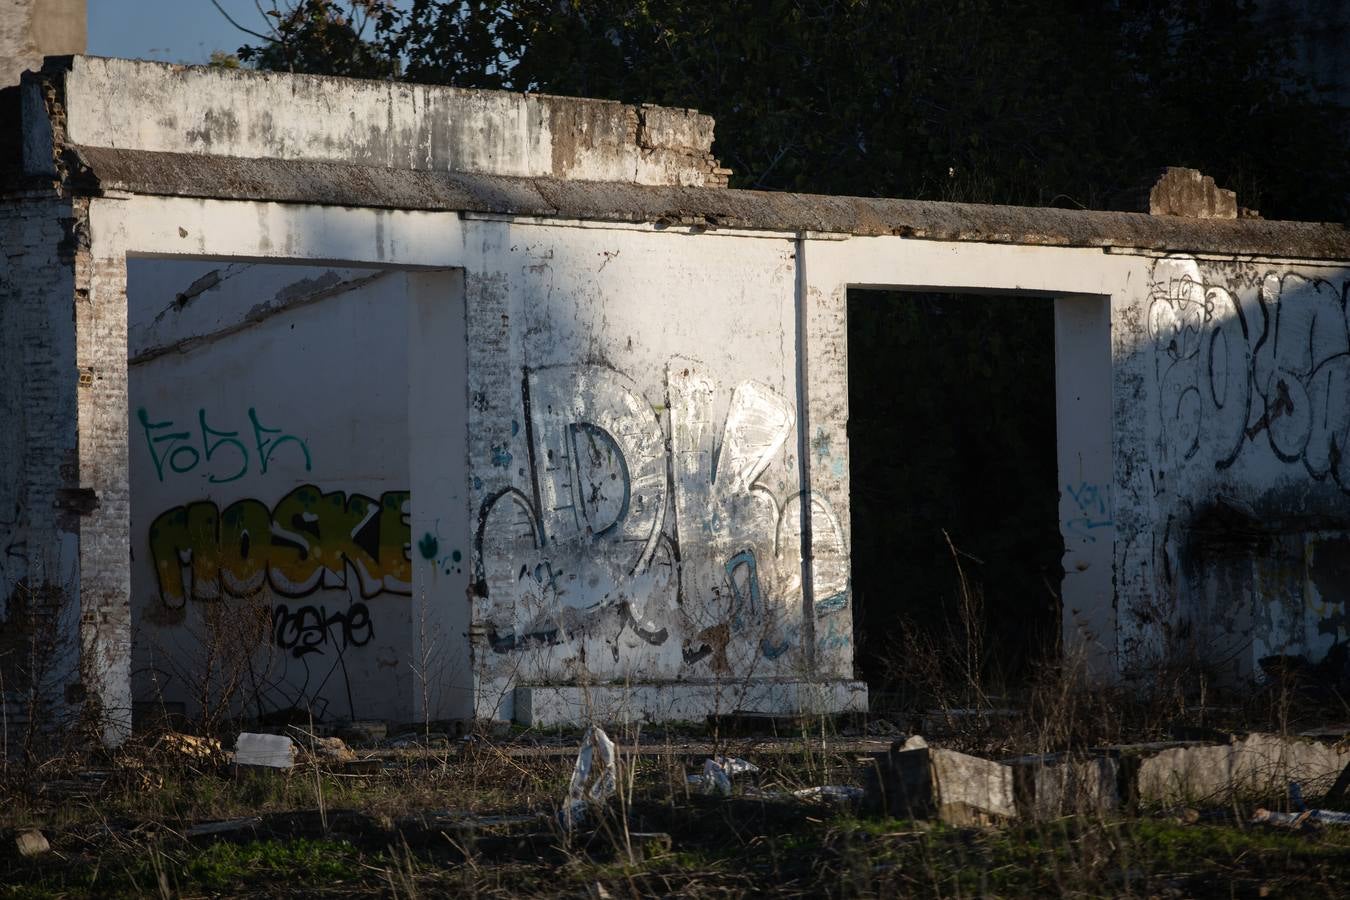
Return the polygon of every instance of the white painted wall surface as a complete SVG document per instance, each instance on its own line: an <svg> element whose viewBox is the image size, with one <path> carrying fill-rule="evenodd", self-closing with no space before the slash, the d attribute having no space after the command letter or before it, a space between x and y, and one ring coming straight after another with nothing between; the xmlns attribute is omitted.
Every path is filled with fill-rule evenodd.
<svg viewBox="0 0 1350 900"><path fill-rule="evenodd" d="M413 718L413 687L407 652L412 642L407 359L409 325L406 281L399 273L140 259L130 263L129 288L133 339L130 387L135 694L138 701L184 702L193 711L206 672L242 679L238 701L256 693L262 711L312 707L316 718ZM220 281L182 304L175 296L219 277Z"/></svg>
<svg viewBox="0 0 1350 900"><path fill-rule="evenodd" d="M452 559L455 583L470 594L479 713L509 715L515 685L790 677L806 672L848 678L852 665L848 577L847 354L844 309L848 286L1020 292L1060 297L1060 447L1066 562L1065 605L1092 620L1109 671L1133 672L1162 654L1228 648L1228 664L1250 674L1258 657L1274 652L1322 653L1344 635L1338 550L1346 525L1342 364L1346 358L1345 267L1179 259L1087 249L946 243L901 239L774 236L354 210L139 198L128 202L135 246L148 253L227 253L464 268L468 347L466 528L429 558L414 549L414 567ZM1282 551L1219 564L1195 550L1195 532L1220 496L1251 513ZM812 616L802 615L800 542L802 489L809 490L814 554ZM222 232L209 223L236 220L266 227ZM1065 387L1092 388L1092 402L1071 403ZM1083 517L1091 519L1092 547L1079 540ZM420 525L409 537L414 547L431 532Z"/></svg>
<svg viewBox="0 0 1350 900"><path fill-rule="evenodd" d="M798 463L796 244L785 238L665 234L646 229L559 228L482 222L465 258L469 320L471 497L478 516L475 538L475 647L481 685L480 712L507 711L513 685L798 677L810 673L811 646L801 602L801 492ZM843 611L847 606L846 527L825 503L812 506L821 595Z"/></svg>
<svg viewBox="0 0 1350 900"><path fill-rule="evenodd" d="M410 169L694 186L725 184L711 153L713 119L692 110L632 106L610 101L368 80L170 65L145 61L77 56L66 81L68 140L78 145L258 158L303 159Z"/></svg>
<svg viewBox="0 0 1350 900"><path fill-rule="evenodd" d="M1122 622L1123 648L1142 664L1160 654L1200 657L1231 677L1260 676L1259 660L1274 655L1302 656L1314 662L1350 636L1345 616L1350 594L1350 329L1347 325L1350 267L1262 261L1210 260L1180 256L1150 261L1146 286L1118 310L1117 368L1147 387L1133 395L1142 427L1128 431L1117 451L1124 460L1147 453L1148 467L1118 467L1121 483L1141 524L1132 540L1133 557L1118 581L1122 609L1135 609L1137 623Z"/></svg>

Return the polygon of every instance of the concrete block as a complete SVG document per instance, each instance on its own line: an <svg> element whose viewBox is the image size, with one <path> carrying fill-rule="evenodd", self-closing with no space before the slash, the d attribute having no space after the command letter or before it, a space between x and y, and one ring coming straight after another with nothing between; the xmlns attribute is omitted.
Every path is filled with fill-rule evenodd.
<svg viewBox="0 0 1350 900"><path fill-rule="evenodd" d="M953 825L982 825L1014 818L1018 815L1013 767L955 751L911 743L894 746L888 754L878 754L875 760L875 780L869 787L870 805L898 818L919 819L934 817Z"/></svg>
<svg viewBox="0 0 1350 900"><path fill-rule="evenodd" d="M1254 733L1228 744L1174 747L1161 750L1140 760L1137 780L1138 796L1141 803L1164 805L1179 803L1227 803L1235 799L1252 800L1285 795L1291 782L1298 782L1306 798L1325 796L1350 761L1350 752L1337 750L1334 746L1306 739L1259 733Z"/></svg>
<svg viewBox="0 0 1350 900"><path fill-rule="evenodd" d="M1100 815L1115 811L1121 806L1118 788L1120 761L1110 757L1074 758L1064 754L1021 757L1005 761L1012 769L1019 815L1030 818L1047 819L1070 815Z"/></svg>
<svg viewBox="0 0 1350 900"><path fill-rule="evenodd" d="M50 846L42 832L34 829L17 832L14 839L16 849L19 855L26 858L38 856L49 852Z"/></svg>
<svg viewBox="0 0 1350 900"><path fill-rule="evenodd" d="M241 733L236 741L235 764L242 766L258 766L276 768L290 768L294 762L294 746L289 736L279 735Z"/></svg>
<svg viewBox="0 0 1350 900"><path fill-rule="evenodd" d="M1234 790L1241 796L1260 797L1285 795L1291 782L1298 782L1305 797L1320 797L1327 794L1339 775L1350 762L1350 751L1340 751L1331 745L1310 740L1254 732L1232 746L1231 777Z"/></svg>
<svg viewBox="0 0 1350 900"><path fill-rule="evenodd" d="M928 752L938 814L943 821L954 825L986 824L991 820L1016 818L1018 812L1014 788L1013 768L1006 764L940 748L930 748Z"/></svg>
<svg viewBox="0 0 1350 900"><path fill-rule="evenodd" d="M1171 805L1179 803L1211 803L1222 802L1228 798L1231 775L1232 747L1227 745L1204 745L1168 748L1140 760L1137 778L1138 801L1146 805Z"/></svg>
<svg viewBox="0 0 1350 900"><path fill-rule="evenodd" d="M517 687L514 692L515 720L523 725L545 727L595 722L614 723L673 721L703 721L710 715L740 711L800 715L867 711L867 692L865 683L848 680L816 681L767 681L711 682L683 682L581 686L571 685L534 685Z"/></svg>

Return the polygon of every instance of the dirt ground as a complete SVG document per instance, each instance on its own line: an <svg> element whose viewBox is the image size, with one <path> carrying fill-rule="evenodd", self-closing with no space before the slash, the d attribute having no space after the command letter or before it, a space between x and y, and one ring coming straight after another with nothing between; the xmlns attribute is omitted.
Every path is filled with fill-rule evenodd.
<svg viewBox="0 0 1350 900"><path fill-rule="evenodd" d="M21 897L434 896L438 895L620 897L655 896L932 896L1338 897L1350 895L1350 827L1304 825L1296 829L1250 824L1252 807L1147 810L970 828L887 817L864 794L867 768L894 740L889 723L869 723L850 735L808 726L798 734L724 739L694 730L619 736L615 797L579 808L579 819L568 829L565 810L580 734L405 738L365 748L299 735L296 764L288 770L239 769L219 742L168 732L145 734L115 753L70 755L38 765L11 764L4 773L0 895ZM757 770L732 775L730 794L712 793L699 780L707 758L719 755L750 760ZM38 830L49 848L25 857L16 848Z"/></svg>

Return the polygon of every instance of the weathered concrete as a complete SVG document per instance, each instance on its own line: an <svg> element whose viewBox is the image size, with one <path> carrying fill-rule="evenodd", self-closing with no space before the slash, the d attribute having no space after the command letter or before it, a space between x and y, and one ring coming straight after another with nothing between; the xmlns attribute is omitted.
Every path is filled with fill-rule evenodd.
<svg viewBox="0 0 1350 900"><path fill-rule="evenodd" d="M934 746L928 750L938 814L942 820L957 825L986 823L991 819L996 821L1015 818L1018 812L1014 787L1014 773L1011 767L1002 763Z"/></svg>
<svg viewBox="0 0 1350 900"><path fill-rule="evenodd" d="M77 58L52 64L0 99L22 128L0 145L5 177L4 341L21 342L4 360L4 396L24 423L0 443L22 507L11 528L28 549L54 555L45 583L73 585L82 624L60 627L88 680L65 679L72 702L92 685L114 736L125 726L131 652L146 627L181 671L198 624L262 610L263 702L360 718L633 716L860 707L862 687L853 682L847 301L852 286L1055 297L1065 634L1098 672L1115 677L1185 654L1248 678L1267 654L1322 656L1345 638L1343 544L1350 533L1347 291L1350 237L1342 226L765 194L713 188L710 122L694 113L613 104ZM1041 777L1032 794L1061 809L1066 788L1107 777L1074 769ZM1010 805L1001 786L964 798L948 775L949 799L999 815ZM137 681L187 704L191 689ZM723 705L739 684L762 700Z"/></svg>
<svg viewBox="0 0 1350 900"><path fill-rule="evenodd" d="M23 71L41 68L43 57L84 53L86 46L86 0L8 0L4 13L0 17L0 87L17 84Z"/></svg>
<svg viewBox="0 0 1350 900"><path fill-rule="evenodd" d="M442 171L672 185L724 186L726 179L711 151L713 120L696 112L585 99L200 67L187 67L83 56L74 58L63 80L69 142L76 145L260 159L318 160L423 171Z"/></svg>
<svg viewBox="0 0 1350 900"><path fill-rule="evenodd" d="M1236 195L1233 191L1217 187L1212 177L1203 175L1200 171L1188 168L1168 167L1152 188L1149 197L1149 213L1155 216L1176 216L1200 219L1236 219L1239 215Z"/></svg>
<svg viewBox="0 0 1350 900"><path fill-rule="evenodd" d="M1002 762L1012 768L1018 813L1021 817L1044 820L1073 815L1101 816L1116 811L1120 805L1118 786L1120 771L1120 760L1106 756L1084 758L1067 754L1051 754L1010 759Z"/></svg>
<svg viewBox="0 0 1350 900"><path fill-rule="evenodd" d="M790 712L804 715L867 711L867 691L856 681L787 681L747 680L741 683L712 681L622 685L610 684L587 686L525 685L514 688L514 719L521 724L548 727L590 720L607 723L702 722L710 715L740 711Z"/></svg>
<svg viewBox="0 0 1350 900"><path fill-rule="evenodd" d="M1187 804L1210 807L1283 798L1296 783L1307 799L1322 799L1350 761L1350 752L1324 742L1256 733L1223 744L1181 743L1166 745L1127 745L1079 754L1034 755L998 761L925 744L916 738L873 757L874 765L868 775L875 803L899 817L937 817L952 824L985 824L1018 818L1040 820L1076 815L1101 816L1136 803L1152 809Z"/></svg>
<svg viewBox="0 0 1350 900"><path fill-rule="evenodd" d="M659 225L666 227L903 237L928 240L1141 250L1314 259L1350 259L1350 232L1343 225L1259 220L1204 220L1130 213L1011 207L875 198L834 197L784 193L599 182L571 183L558 180L329 164L300 160L250 159L90 147L70 147L92 189L148 195L303 203L413 210L438 210Z"/></svg>
<svg viewBox="0 0 1350 900"><path fill-rule="evenodd" d="M1291 782L1299 784L1305 796L1311 798L1325 795L1350 760L1350 750L1339 750L1325 743L1260 733L1254 733L1228 744L1175 747L1145 757L1140 763L1137 776L1138 796L1142 803L1157 805L1188 803L1221 805L1236 799L1258 800L1286 796Z"/></svg>

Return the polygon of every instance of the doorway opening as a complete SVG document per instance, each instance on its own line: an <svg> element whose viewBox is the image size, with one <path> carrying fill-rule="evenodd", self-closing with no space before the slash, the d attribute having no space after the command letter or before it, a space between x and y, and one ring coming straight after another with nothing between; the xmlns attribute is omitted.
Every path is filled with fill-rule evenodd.
<svg viewBox="0 0 1350 900"><path fill-rule="evenodd" d="M1056 416L1055 301L1050 297L851 289L848 296L849 420L853 584L857 666L879 706L909 702L916 692L939 686L968 688L975 678L983 689L998 690L1025 680L1037 662L1056 649L1060 636L1064 543L1060 529Z"/></svg>

